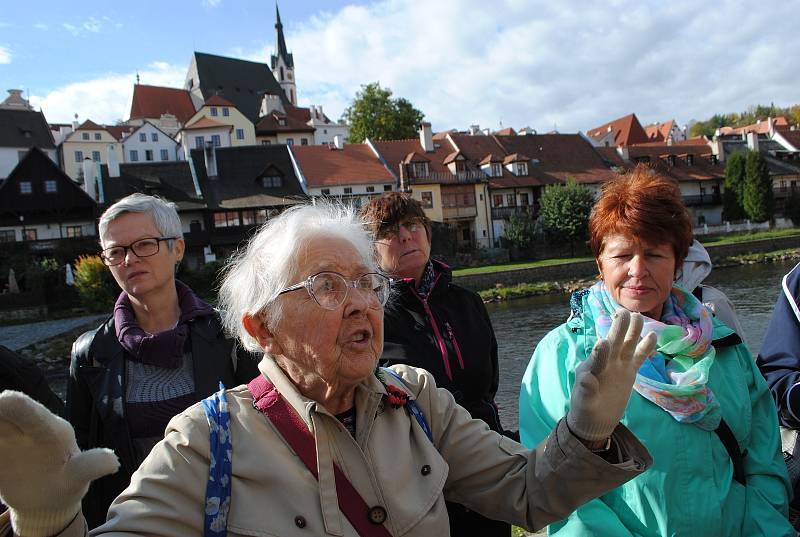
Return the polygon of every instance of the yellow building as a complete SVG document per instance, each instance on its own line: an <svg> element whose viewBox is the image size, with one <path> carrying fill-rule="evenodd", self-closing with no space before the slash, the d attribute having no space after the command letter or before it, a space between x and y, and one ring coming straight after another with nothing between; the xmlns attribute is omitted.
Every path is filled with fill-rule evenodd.
<svg viewBox="0 0 800 537"><path fill-rule="evenodd" d="M88 159L96 163L109 164L109 153L113 153L113 163L119 163L123 161L122 148L119 142L127 130L132 128L127 126L108 127L99 125L89 120L87 120L68 134L61 145L61 155L64 172L75 181L82 180L84 172L84 161Z"/></svg>

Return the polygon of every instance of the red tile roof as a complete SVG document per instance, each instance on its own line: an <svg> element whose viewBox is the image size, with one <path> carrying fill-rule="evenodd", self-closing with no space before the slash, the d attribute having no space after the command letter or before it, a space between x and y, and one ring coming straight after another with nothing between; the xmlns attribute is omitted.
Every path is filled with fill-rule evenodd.
<svg viewBox="0 0 800 537"><path fill-rule="evenodd" d="M707 145L685 145L649 144L645 146L635 146L628 148L630 159L625 165L629 168L634 167L637 159L648 159L647 164L664 175L678 181L704 181L722 179L726 170L723 164L712 164L712 149ZM687 161L688 155L692 155L693 162L690 166ZM674 156L674 164L670 164L669 155Z"/></svg>
<svg viewBox="0 0 800 537"><path fill-rule="evenodd" d="M430 162L429 158L419 152L415 151L408 154L402 161L402 163L407 164L414 162Z"/></svg>
<svg viewBox="0 0 800 537"><path fill-rule="evenodd" d="M162 114L174 114L181 124L189 120L196 112L188 91L183 89L136 84L134 88L130 114L130 119L143 119L147 118L156 119L160 118Z"/></svg>
<svg viewBox="0 0 800 537"><path fill-rule="evenodd" d="M200 116L199 118L191 123L186 125L182 130L194 130L214 128L228 128L229 130L234 127L231 125L222 123L209 118L204 116Z"/></svg>
<svg viewBox="0 0 800 537"><path fill-rule="evenodd" d="M209 98L202 104L205 106L224 106L236 108L236 106L231 102L218 95L214 95Z"/></svg>
<svg viewBox="0 0 800 537"><path fill-rule="evenodd" d="M256 125L256 134L262 136L274 135L278 133L296 132L303 133L313 133L315 129L307 124L310 119L310 113L308 108L287 107L286 113L282 113L277 109L259 119ZM286 124L281 126L280 119L284 119Z"/></svg>
<svg viewBox="0 0 800 537"><path fill-rule="evenodd" d="M800 150L800 130L787 130L781 132L781 136L783 136L796 150Z"/></svg>
<svg viewBox="0 0 800 537"><path fill-rule="evenodd" d="M88 119L78 126L76 130L107 130L104 126L99 125Z"/></svg>
<svg viewBox="0 0 800 537"><path fill-rule="evenodd" d="M488 153L479 163L479 165L484 165L492 163L502 163L503 159L497 156L492 153Z"/></svg>
<svg viewBox="0 0 800 537"><path fill-rule="evenodd" d="M447 156L443 162L443 164L447 165L457 160L457 158L461 153L458 151L454 151Z"/></svg>
<svg viewBox="0 0 800 537"><path fill-rule="evenodd" d="M126 136L135 130L137 128L129 125L116 125L114 126L107 126L106 129L116 140L120 141Z"/></svg>
<svg viewBox="0 0 800 537"><path fill-rule="evenodd" d="M720 134L745 134L751 132L759 134L767 134L769 131L769 118L753 124L738 128L732 127L720 127ZM785 117L780 116L772 119L773 124L775 129L781 131L789 130L789 122Z"/></svg>
<svg viewBox="0 0 800 537"><path fill-rule="evenodd" d="M517 135L516 131L512 128L511 127L507 127L507 128L502 129L495 132L494 134L499 135L505 136L510 135Z"/></svg>
<svg viewBox="0 0 800 537"><path fill-rule="evenodd" d="M383 183L395 183L395 178L383 165L370 147L365 144L345 144L341 150L331 149L328 145L318 146L301 146L295 145L291 149L304 176L309 187L320 187L342 185Z"/></svg>
<svg viewBox="0 0 800 537"><path fill-rule="evenodd" d="M503 165L517 162L530 161L530 158L523 154L518 153L514 153L506 156L503 160Z"/></svg>
<svg viewBox="0 0 800 537"><path fill-rule="evenodd" d="M374 141L373 144L382 156L393 173L400 175L400 164L411 162L408 158L413 158L415 162L423 160L415 160L419 157L424 157L429 164L430 172L434 174L442 174L441 177L448 177L452 175L450 171L443 163L444 159L455 150L447 139L437 141L434 145L434 151L425 153L422 148L419 139L409 139L405 140L383 141ZM439 179L427 179L430 183L448 182ZM416 179L417 185L426 179ZM415 152L417 157L412 156Z"/></svg>
<svg viewBox="0 0 800 537"><path fill-rule="evenodd" d="M634 114L629 114L598 127L591 129L587 132L588 136L598 139L604 137L609 131L609 127L613 134L614 144L618 146L627 146L650 141L647 134Z"/></svg>

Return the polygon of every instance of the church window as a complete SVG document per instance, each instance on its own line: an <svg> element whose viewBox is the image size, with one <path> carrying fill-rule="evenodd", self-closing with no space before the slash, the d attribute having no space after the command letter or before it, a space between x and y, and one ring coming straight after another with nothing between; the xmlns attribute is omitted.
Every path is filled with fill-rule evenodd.
<svg viewBox="0 0 800 537"><path fill-rule="evenodd" d="M280 80L283 81L284 79L284 70L282 66L280 68Z"/></svg>
<svg viewBox="0 0 800 537"><path fill-rule="evenodd" d="M287 76L288 80L292 81L293 76L291 71L287 71Z"/></svg>

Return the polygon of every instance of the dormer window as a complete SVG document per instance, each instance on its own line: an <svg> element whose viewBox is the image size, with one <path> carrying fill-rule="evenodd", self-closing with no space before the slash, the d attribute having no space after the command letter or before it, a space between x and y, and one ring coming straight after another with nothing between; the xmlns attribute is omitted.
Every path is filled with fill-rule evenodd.
<svg viewBox="0 0 800 537"><path fill-rule="evenodd" d="M285 118L278 118L278 122L279 126L286 126L287 123Z"/></svg>
<svg viewBox="0 0 800 537"><path fill-rule="evenodd" d="M517 165L517 175L520 176L527 176L528 174L528 163L526 162L518 162Z"/></svg>
<svg viewBox="0 0 800 537"><path fill-rule="evenodd" d="M490 174L488 174L492 177L501 177L502 175L502 168L501 164L497 163L492 163L490 166Z"/></svg>
<svg viewBox="0 0 800 537"><path fill-rule="evenodd" d="M460 173L468 171L467 170L465 161L459 160L455 162L455 167L456 173Z"/></svg>
<svg viewBox="0 0 800 537"><path fill-rule="evenodd" d="M420 178L429 176L429 166L427 162L415 162L411 164L410 172L412 177Z"/></svg>
<svg viewBox="0 0 800 537"><path fill-rule="evenodd" d="M711 154L711 164L714 165L718 164L718 155Z"/></svg>
<svg viewBox="0 0 800 537"><path fill-rule="evenodd" d="M687 157L687 164L688 166L692 166L694 163L694 155L690 154L688 154Z"/></svg>
<svg viewBox="0 0 800 537"><path fill-rule="evenodd" d="M278 175L265 175L267 176L262 176L261 180L263 188L280 188L282 185L282 177Z"/></svg>

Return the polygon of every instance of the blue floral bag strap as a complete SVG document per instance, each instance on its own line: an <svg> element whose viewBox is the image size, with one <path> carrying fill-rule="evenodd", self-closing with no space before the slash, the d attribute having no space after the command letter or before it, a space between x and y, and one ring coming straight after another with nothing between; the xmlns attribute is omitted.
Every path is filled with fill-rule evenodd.
<svg viewBox="0 0 800 537"><path fill-rule="evenodd" d="M425 417L415 399L409 398L406 403L406 407L409 412L416 420L431 442L433 442L431 430L427 422ZM405 386L407 386L403 378L394 371L388 368L382 367L381 370L390 374L401 382Z"/></svg>
<svg viewBox="0 0 800 537"><path fill-rule="evenodd" d="M210 459L209 474L206 492L204 532L204 537L214 537L226 535L227 531L227 519L230 507L231 497L232 463L232 446L230 432L230 419L224 386L220 381L220 390L202 401L209 427L210 449Z"/></svg>

